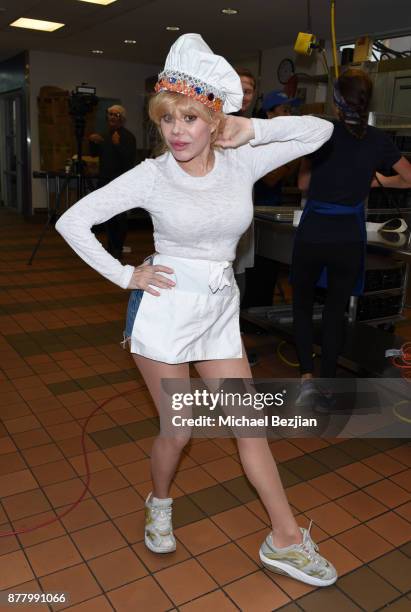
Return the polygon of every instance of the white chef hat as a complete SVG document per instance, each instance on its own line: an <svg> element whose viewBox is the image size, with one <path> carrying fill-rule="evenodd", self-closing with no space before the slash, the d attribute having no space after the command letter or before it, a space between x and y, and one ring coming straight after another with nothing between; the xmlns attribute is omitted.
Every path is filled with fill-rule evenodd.
<svg viewBox="0 0 411 612"><path fill-rule="evenodd" d="M239 110L242 106L243 92L240 77L224 57L214 54L199 34L189 33L179 37L171 47L165 62L164 70L158 76L158 81L155 87L155 92L166 91L177 92L191 97L201 102L213 110L229 113Z"/></svg>

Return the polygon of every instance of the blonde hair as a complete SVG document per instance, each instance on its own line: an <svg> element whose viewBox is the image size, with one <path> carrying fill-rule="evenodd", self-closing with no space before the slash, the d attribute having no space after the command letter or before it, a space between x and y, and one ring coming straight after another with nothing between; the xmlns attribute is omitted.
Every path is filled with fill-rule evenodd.
<svg viewBox="0 0 411 612"><path fill-rule="evenodd" d="M160 126L161 118L166 114L173 114L177 109L182 112L188 115L195 115L199 117L209 124L215 125L215 129L211 136L211 147L217 147L214 143L218 135L222 128L225 118L224 113L212 110L200 102L186 95L175 92L161 91L150 98L148 106L148 113L150 118L157 127L162 140L162 144L156 152L158 154L164 153L168 148L163 138Z"/></svg>

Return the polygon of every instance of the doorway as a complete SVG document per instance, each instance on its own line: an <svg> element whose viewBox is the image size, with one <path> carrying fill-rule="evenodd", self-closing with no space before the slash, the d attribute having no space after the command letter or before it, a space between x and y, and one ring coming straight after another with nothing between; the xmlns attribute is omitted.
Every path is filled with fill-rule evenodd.
<svg viewBox="0 0 411 612"><path fill-rule="evenodd" d="M0 99L0 197L1 205L20 213L27 213L30 207L28 199L29 195L28 175L29 171L27 163L28 157L27 144L25 136L27 132L27 127L24 95L21 90L1 94Z"/></svg>

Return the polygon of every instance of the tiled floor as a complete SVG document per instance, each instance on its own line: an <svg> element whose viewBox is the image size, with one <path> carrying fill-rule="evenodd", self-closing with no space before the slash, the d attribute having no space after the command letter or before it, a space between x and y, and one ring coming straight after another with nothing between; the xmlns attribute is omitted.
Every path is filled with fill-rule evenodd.
<svg viewBox="0 0 411 612"><path fill-rule="evenodd" d="M143 542L144 499L149 490L149 447L158 427L155 410L129 355L120 345L127 295L86 267L51 229L31 267L26 264L41 227L5 213L1 214L0 279L0 362L0 418L0 533L24 529L50 521L58 513L63 518L38 530L0 538L0 590L11 592L69 592L69 609L78 612L181 610L187 612L208 610L258 612L273 610L317 612L388 609L393 612L411 610L411 447L400 440L340 440L298 439L273 441L270 448L278 461L289 498L301 524L315 520L314 534L324 554L334 561L341 576L336 586L321 591L261 569L257 550L267 529L267 515L243 475L232 439L193 440L184 455L172 491L175 501L174 524L179 547L174 554L161 556L147 551ZM256 377L294 376L296 372L276 360L271 339L248 336L247 345L260 344L261 360L255 371ZM72 512L69 507L83 493L85 472L80 435L89 414L108 398L127 389L133 393L109 402L89 421L86 439L92 478L83 500ZM128 236L133 250L128 261L138 260L151 249L149 232L141 231ZM21 610L64 608L42 606L20 606ZM409 335L410 324L402 329ZM0 609L14 609L0 604Z"/></svg>

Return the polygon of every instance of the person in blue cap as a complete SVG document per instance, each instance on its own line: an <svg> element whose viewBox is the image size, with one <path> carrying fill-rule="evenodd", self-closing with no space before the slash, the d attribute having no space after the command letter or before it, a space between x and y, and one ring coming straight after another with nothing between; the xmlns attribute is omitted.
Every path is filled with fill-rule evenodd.
<svg viewBox="0 0 411 612"><path fill-rule="evenodd" d="M271 306L278 275L278 264L274 260L255 254L254 267L246 269L246 288L242 308L253 307ZM295 160L274 170L263 177L254 185L254 206L278 206L282 204L282 189L284 181L298 172L299 160ZM288 116L292 114L292 108L301 104L301 98L290 98L282 91L274 90L265 95L262 102L261 113L262 118L268 119L283 116Z"/></svg>

